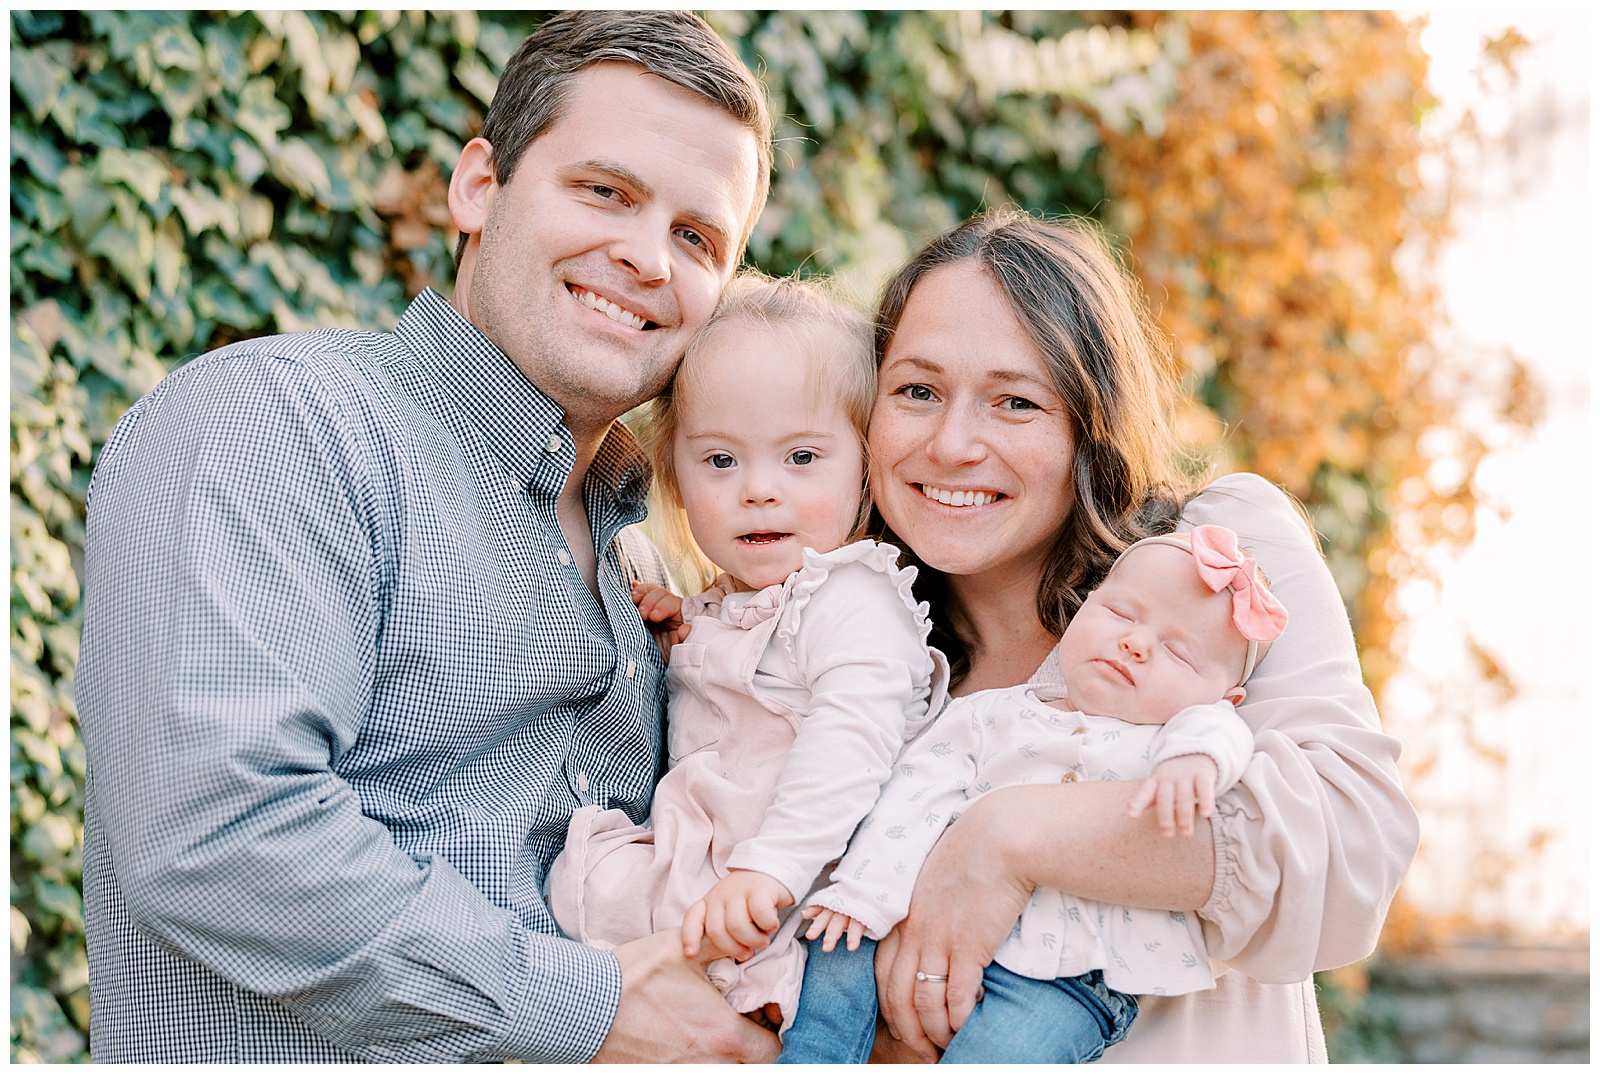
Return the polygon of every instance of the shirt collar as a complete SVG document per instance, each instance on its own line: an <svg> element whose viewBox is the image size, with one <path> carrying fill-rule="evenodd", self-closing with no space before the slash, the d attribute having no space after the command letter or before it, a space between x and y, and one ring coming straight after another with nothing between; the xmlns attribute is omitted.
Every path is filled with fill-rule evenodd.
<svg viewBox="0 0 1600 1074"><path fill-rule="evenodd" d="M431 286L418 294L399 321L394 332L482 434L514 478L524 486L556 495L563 486L575 463L575 447L561 407L538 390L495 345ZM624 511L642 508L649 477L648 462L633 435L618 421L608 432L591 467L590 478L617 498Z"/></svg>

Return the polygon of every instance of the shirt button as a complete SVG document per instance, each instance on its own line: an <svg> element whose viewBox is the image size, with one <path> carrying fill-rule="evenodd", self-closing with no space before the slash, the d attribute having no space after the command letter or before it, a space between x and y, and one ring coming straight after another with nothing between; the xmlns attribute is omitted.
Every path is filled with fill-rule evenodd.
<svg viewBox="0 0 1600 1074"><path fill-rule="evenodd" d="M630 679L634 677L636 669L636 661L630 658L627 664L625 672L625 677Z"/></svg>
<svg viewBox="0 0 1600 1074"><path fill-rule="evenodd" d="M1079 726L1081 727L1074 728L1071 733L1074 735L1079 735L1086 734L1086 728Z"/></svg>
<svg viewBox="0 0 1600 1074"><path fill-rule="evenodd" d="M580 793L587 794L589 787L589 779L586 773L580 772L576 776L576 785Z"/></svg>
<svg viewBox="0 0 1600 1074"><path fill-rule="evenodd" d="M557 560L564 566L570 565L571 561L571 555L564 549L557 550Z"/></svg>
<svg viewBox="0 0 1600 1074"><path fill-rule="evenodd" d="M1076 773L1069 771L1062 776L1060 782L1065 783L1075 782L1077 779Z"/></svg>
<svg viewBox="0 0 1600 1074"><path fill-rule="evenodd" d="M553 453L560 451L562 447L562 440L558 434L551 434L546 443L545 447L548 452Z"/></svg>

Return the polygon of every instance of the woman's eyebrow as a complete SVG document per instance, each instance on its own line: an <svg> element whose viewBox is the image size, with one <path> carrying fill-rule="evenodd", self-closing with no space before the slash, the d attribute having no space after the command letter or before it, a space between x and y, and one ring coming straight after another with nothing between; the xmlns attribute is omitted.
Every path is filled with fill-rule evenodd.
<svg viewBox="0 0 1600 1074"><path fill-rule="evenodd" d="M907 365L930 372L943 372L943 367L937 363L925 358L914 355L904 355L892 359L885 362L885 368L892 368Z"/></svg>
<svg viewBox="0 0 1600 1074"><path fill-rule="evenodd" d="M1052 392L1056 391L1054 384L1050 381L1031 373L1012 370L990 370L987 375L990 379L1004 383L1016 383L1023 382L1035 384L1048 389Z"/></svg>

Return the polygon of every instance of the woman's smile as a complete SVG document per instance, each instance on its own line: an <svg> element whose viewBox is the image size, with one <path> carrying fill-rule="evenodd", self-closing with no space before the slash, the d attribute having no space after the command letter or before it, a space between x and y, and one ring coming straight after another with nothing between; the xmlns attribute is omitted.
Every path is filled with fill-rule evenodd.
<svg viewBox="0 0 1600 1074"><path fill-rule="evenodd" d="M963 490L950 490L926 484L921 484L917 486L922 495L943 505L960 508L985 506L1001 499L1003 494L996 492L971 489Z"/></svg>

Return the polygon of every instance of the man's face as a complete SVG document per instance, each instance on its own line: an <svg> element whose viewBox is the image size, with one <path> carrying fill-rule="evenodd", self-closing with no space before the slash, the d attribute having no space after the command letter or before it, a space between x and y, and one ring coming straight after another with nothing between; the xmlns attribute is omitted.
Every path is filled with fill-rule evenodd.
<svg viewBox="0 0 1600 1074"><path fill-rule="evenodd" d="M569 84L563 118L529 146L509 183L483 186L477 241L468 245L456 305L538 388L564 408L574 431L602 429L622 413L662 391L694 333L707 322L736 263L755 199L758 169L756 136L737 120L687 91L632 66L607 62L583 70Z"/></svg>

